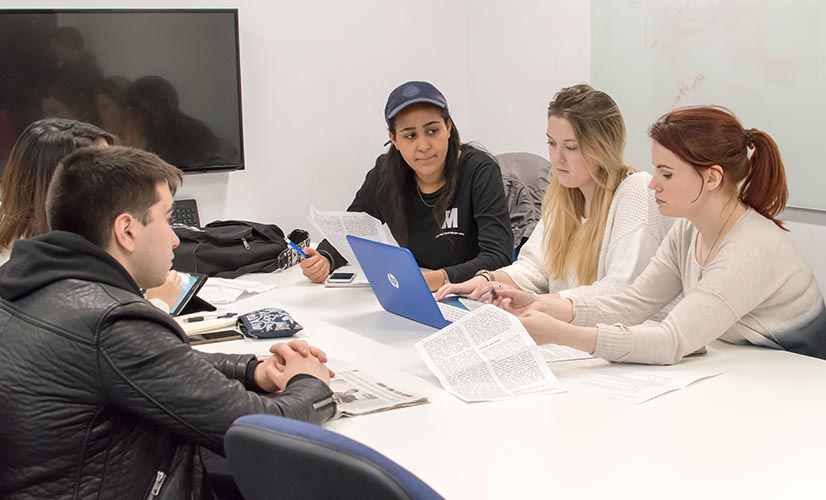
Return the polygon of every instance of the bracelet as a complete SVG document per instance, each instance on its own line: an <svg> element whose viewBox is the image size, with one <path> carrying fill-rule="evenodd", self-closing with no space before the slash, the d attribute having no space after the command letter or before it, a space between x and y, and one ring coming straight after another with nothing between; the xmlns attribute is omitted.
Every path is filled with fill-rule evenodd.
<svg viewBox="0 0 826 500"><path fill-rule="evenodd" d="M476 273L475 272L475 276L481 276L485 278L488 282L494 282L496 281L494 272L487 270L481 270Z"/></svg>
<svg viewBox="0 0 826 500"><path fill-rule="evenodd" d="M444 276L444 285L452 284L451 283L448 273L447 272L445 269L441 269L442 272Z"/></svg>

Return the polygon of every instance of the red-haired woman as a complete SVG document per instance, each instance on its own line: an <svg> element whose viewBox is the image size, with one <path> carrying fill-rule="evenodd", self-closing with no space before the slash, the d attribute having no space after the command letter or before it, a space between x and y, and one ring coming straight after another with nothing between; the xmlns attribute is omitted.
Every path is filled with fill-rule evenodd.
<svg viewBox="0 0 826 500"><path fill-rule="evenodd" d="M649 130L655 171L651 185L662 214L682 218L672 228L654 258L634 283L622 293L593 298L556 299L503 289L497 304L516 313L538 344L551 343L571 346L612 361L658 364L673 364L718 338L732 343L753 344L826 358L826 307L810 266L792 244L776 216L784 208L788 193L784 169L777 145L765 131L744 128L729 111L718 107L694 107L675 110L661 117ZM661 323L642 323L681 293L685 296Z"/></svg>

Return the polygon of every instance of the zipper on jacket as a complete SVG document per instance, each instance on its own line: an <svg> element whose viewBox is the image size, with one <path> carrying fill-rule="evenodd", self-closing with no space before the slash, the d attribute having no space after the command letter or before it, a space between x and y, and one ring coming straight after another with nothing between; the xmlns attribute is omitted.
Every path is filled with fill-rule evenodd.
<svg viewBox="0 0 826 500"><path fill-rule="evenodd" d="M246 250L250 250L251 247L250 246L246 239L242 237L241 240Z"/></svg>
<svg viewBox="0 0 826 500"><path fill-rule="evenodd" d="M326 398L319 401L313 403L313 409L317 411L320 409L330 405L334 403L334 399L333 396L331 396Z"/></svg>
<svg viewBox="0 0 826 500"><path fill-rule="evenodd" d="M154 484L151 490L149 495L148 500L150 500L158 496L158 495L166 477L166 473L162 471L158 471Z"/></svg>

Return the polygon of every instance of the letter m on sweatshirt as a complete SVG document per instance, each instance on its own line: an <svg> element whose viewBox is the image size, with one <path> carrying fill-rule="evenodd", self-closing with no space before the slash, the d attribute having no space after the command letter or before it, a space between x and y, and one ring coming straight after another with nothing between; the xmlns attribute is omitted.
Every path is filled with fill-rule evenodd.
<svg viewBox="0 0 826 500"><path fill-rule="evenodd" d="M445 219L443 224L442 229L458 229L458 208L452 208L445 212Z"/></svg>

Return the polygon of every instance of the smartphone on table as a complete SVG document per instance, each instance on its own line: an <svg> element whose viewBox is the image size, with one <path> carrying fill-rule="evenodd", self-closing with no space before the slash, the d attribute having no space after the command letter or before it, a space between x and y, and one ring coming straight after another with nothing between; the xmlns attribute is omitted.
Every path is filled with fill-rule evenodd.
<svg viewBox="0 0 826 500"><path fill-rule="evenodd" d="M242 339L245 337L237 330L225 330L223 331L210 332L187 336L191 345L205 344L226 341Z"/></svg>
<svg viewBox="0 0 826 500"><path fill-rule="evenodd" d="M333 272L327 279L327 283L348 283L352 282L356 274L352 272Z"/></svg>

